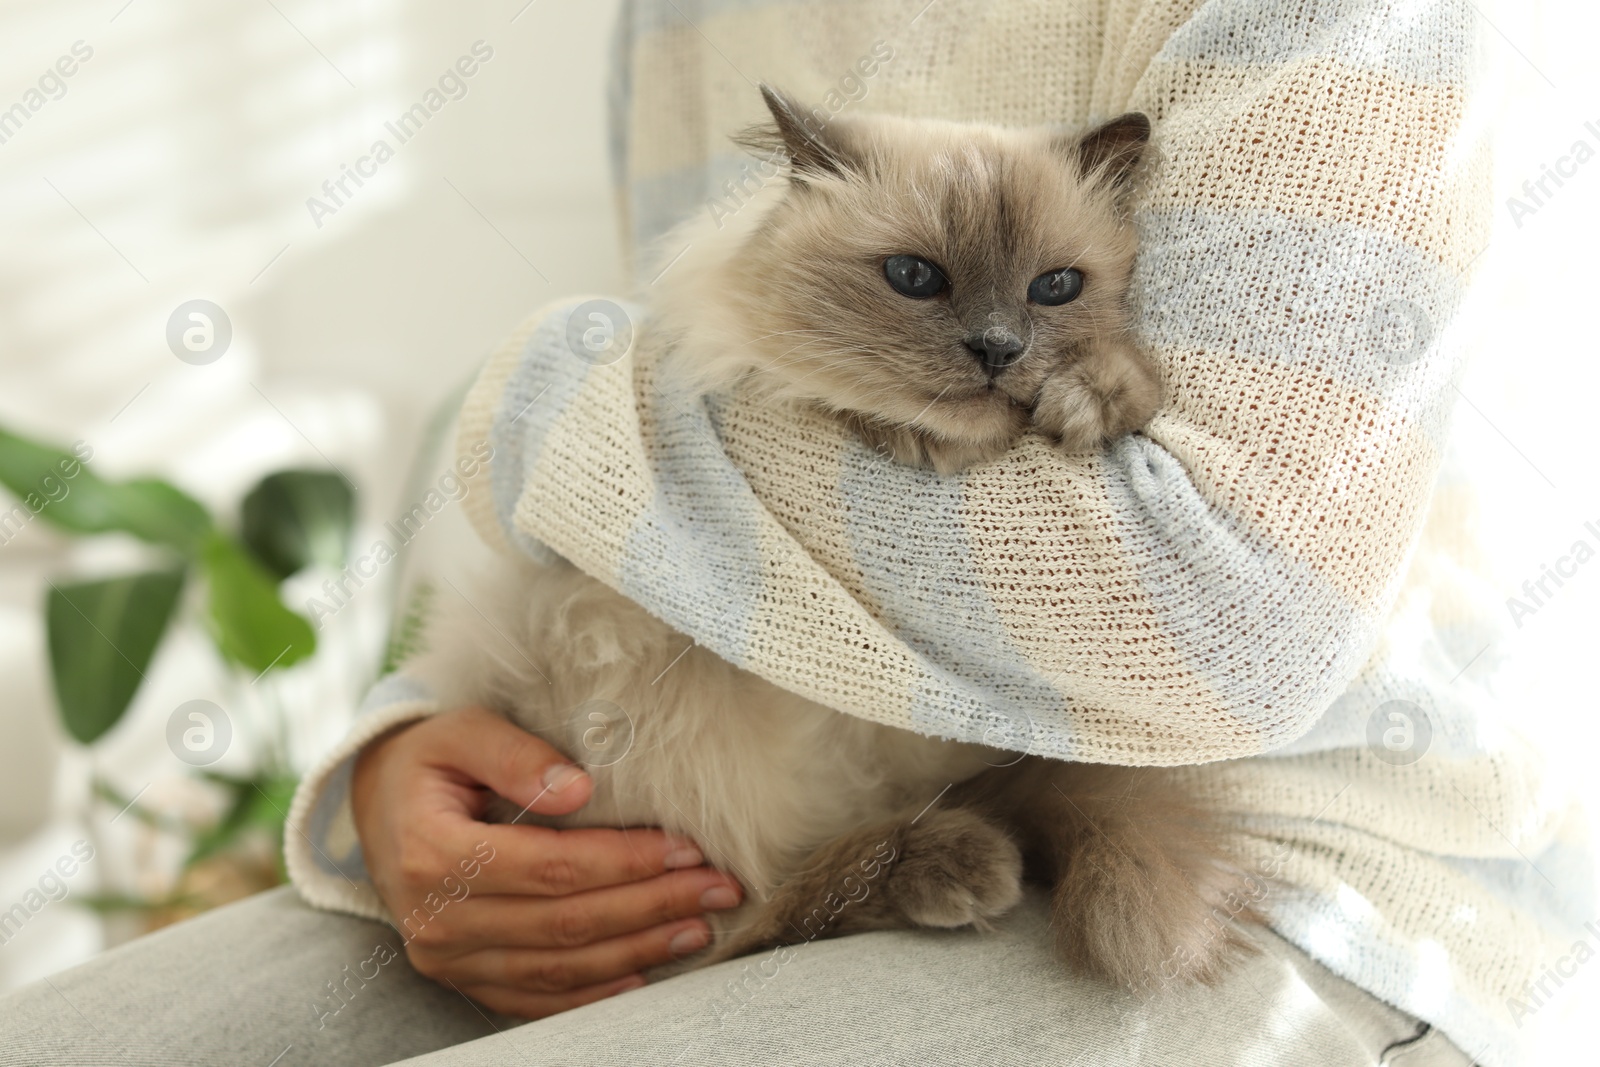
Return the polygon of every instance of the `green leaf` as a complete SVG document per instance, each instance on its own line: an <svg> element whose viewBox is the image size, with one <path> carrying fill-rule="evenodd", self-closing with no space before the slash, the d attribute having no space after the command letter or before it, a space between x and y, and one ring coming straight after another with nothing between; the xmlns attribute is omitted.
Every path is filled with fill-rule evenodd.
<svg viewBox="0 0 1600 1067"><path fill-rule="evenodd" d="M65 728L82 744L92 743L113 727L126 710L143 679L161 637L173 615L184 578L182 570L148 572L108 580L70 584L53 584L46 603L48 650L57 701Z"/></svg>
<svg viewBox="0 0 1600 1067"><path fill-rule="evenodd" d="M340 474L317 470L287 470L264 477L242 502L242 539L260 561L279 578L285 578L313 562L344 568L355 521L355 500L352 488Z"/></svg>
<svg viewBox="0 0 1600 1067"><path fill-rule="evenodd" d="M164 480L145 478L119 483L105 483L91 475L93 482L107 486L111 517L105 529L126 532L147 542L168 545L189 556L193 555L212 527L212 520L205 507L181 490Z"/></svg>
<svg viewBox="0 0 1600 1067"><path fill-rule="evenodd" d="M265 774L244 778L213 772L204 772L204 777L230 794L227 811L217 823L198 835L184 866L191 866L217 853L228 851L251 831L265 831L275 843L281 845L285 821L299 779L292 776Z"/></svg>
<svg viewBox="0 0 1600 1067"><path fill-rule="evenodd" d="M78 905L103 916L130 912L144 913L173 908L200 908L206 906L200 897L184 894L170 894L159 898L112 892L108 893L73 894L70 899Z"/></svg>
<svg viewBox="0 0 1600 1067"><path fill-rule="evenodd" d="M279 598L276 579L233 539L215 531L203 544L201 559L209 587L209 618L215 640L224 657L258 674L274 668L285 668L312 655L316 648L315 634L306 619L285 607Z"/></svg>
<svg viewBox="0 0 1600 1067"><path fill-rule="evenodd" d="M152 810L137 802L137 797L130 798L105 779L96 775L91 778L91 790L96 797L108 803L118 812L124 813L155 830L187 836L191 831L191 827L181 819L166 813Z"/></svg>
<svg viewBox="0 0 1600 1067"><path fill-rule="evenodd" d="M0 428L0 482L20 501L4 517L10 520L0 527L0 537L9 538L19 526L20 509L71 533L88 534L122 531L151 543L167 545L191 555L213 523L203 505L167 482L157 479L141 479L120 483L109 482L94 474L79 458L88 451L79 446L69 451L31 441Z"/></svg>

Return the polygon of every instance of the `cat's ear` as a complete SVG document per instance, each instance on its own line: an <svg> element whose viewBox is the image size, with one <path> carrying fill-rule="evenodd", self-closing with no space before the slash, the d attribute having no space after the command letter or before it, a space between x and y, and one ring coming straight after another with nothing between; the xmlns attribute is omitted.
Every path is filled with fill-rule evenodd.
<svg viewBox="0 0 1600 1067"><path fill-rule="evenodd" d="M848 169L848 159L836 134L828 130L826 121L809 112L791 96L763 83L760 90L772 117L772 124L752 127L733 137L736 143L758 154L769 156L780 153L789 159L792 175L803 180L807 174L824 174L843 175Z"/></svg>
<svg viewBox="0 0 1600 1067"><path fill-rule="evenodd" d="M1102 176L1118 189L1125 189L1130 183L1135 170L1143 158L1150 138L1151 128L1148 118L1140 112L1130 112L1108 121L1078 138L1071 150L1084 177Z"/></svg>

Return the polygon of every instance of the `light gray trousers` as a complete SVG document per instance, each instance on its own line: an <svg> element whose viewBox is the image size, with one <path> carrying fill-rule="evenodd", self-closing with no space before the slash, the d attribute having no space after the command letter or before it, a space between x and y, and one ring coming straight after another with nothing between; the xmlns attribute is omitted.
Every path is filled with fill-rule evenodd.
<svg viewBox="0 0 1600 1067"><path fill-rule="evenodd" d="M311 909L283 887L121 946L80 967L0 997L0 1064L39 1067L241 1065L248 1067L349 1067L403 1063L423 1067L590 1065L630 1067L773 1064L904 1065L1255 1065L1461 1067L1468 1062L1443 1036L1339 979L1275 935L1262 935L1261 950L1217 987L1171 990L1141 999L1065 974L1046 949L1043 900L1032 896L994 932L885 931L803 945L781 967L761 955L690 973L543 1021L528 1023L487 1014L459 994L411 971L393 931L378 923ZM399 956L386 964L370 963L386 942Z"/></svg>

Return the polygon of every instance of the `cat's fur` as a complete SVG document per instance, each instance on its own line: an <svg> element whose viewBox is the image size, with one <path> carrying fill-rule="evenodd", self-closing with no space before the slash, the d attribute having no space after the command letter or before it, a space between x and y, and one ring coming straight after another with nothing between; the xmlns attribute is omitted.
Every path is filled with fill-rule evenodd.
<svg viewBox="0 0 1600 1067"><path fill-rule="evenodd" d="M431 685L444 706L492 707L587 766L595 783L591 801L571 816L521 818L555 826L659 826L698 841L710 862L739 878L748 895L739 910L709 915L721 946L755 947L770 939L745 933L788 922L788 909L819 905L780 891L807 869L842 896L854 891L842 883L852 864L875 863L865 899L847 907L825 933L876 925L965 925L999 915L1020 899L1021 852L997 824L973 813L933 809L911 822L944 788L1009 758L979 746L941 741L845 715L802 698L732 666L572 566L520 563L464 590L470 601L450 601L430 623L426 648L405 670ZM517 808L500 804L502 820Z"/></svg>
<svg viewBox="0 0 1600 1067"><path fill-rule="evenodd" d="M880 927L984 925L1020 900L1023 863L1054 887L1054 927L1064 956L1087 971L1126 984L1212 976L1237 939L1210 919L1236 876L1202 814L1162 770L1071 765L925 737L835 712L735 668L574 567L525 563L472 586L466 603L433 621L426 652L407 669L432 685L445 705L489 705L591 767L594 798L575 815L538 820L554 826L658 826L692 837L748 890L739 910L710 917L717 938L702 959L722 958L776 943ZM658 315L679 337L676 373L714 389L740 380L768 388L772 403L808 403L832 414L899 461L952 470L995 457L1031 429L1079 449L1143 425L1160 397L1154 370L1129 339L1125 296L1136 246L1123 201L1149 131L1142 116L1126 116L1084 135L878 118L840 118L823 130L808 128L792 101L767 90L775 126L745 138L752 145L781 145L791 158L788 179L763 190L729 225L702 223L676 233L665 247L691 246L660 283ZM907 252L932 259L952 282L942 298L911 300L892 290L882 274L884 257ZM1021 359L992 376L962 340L998 322L1027 342ZM1063 307L1030 307L1026 287L1039 273L1072 265L1084 272L1084 295Z"/></svg>

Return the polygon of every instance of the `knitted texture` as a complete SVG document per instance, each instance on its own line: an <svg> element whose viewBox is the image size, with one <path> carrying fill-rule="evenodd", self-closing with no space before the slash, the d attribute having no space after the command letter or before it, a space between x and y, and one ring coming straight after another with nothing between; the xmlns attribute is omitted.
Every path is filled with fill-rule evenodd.
<svg viewBox="0 0 1600 1067"><path fill-rule="evenodd" d="M1596 916L1583 828L1535 754L1505 722L1532 709L1498 706L1462 672L1492 633L1474 611L1468 494L1458 473L1444 466L1446 424L1467 331L1458 317L1466 271L1488 241L1488 166L1471 97L1480 53L1472 6L1461 0L1396 5L1369 0L1043 0L819 3L800 0L636 0L625 5L617 40L612 142L626 231L641 249L690 212L738 210L750 163L725 138L763 115L752 81L765 79L818 106L1008 124L1084 123L1136 108L1153 117L1159 156L1135 210L1141 245L1133 287L1139 332L1162 369L1168 403L1146 431L1093 456L1062 456L1030 437L1000 461L950 478L897 466L868 452L829 420L730 396L693 400L656 376L657 339L634 305L635 343L626 358L602 366L574 357L570 301L537 313L493 355L462 414L461 442L493 444L495 457L464 501L483 537L505 550L564 556L733 663L842 711L910 729L1073 759L1128 764L1192 764L1193 787L1228 812L1241 854L1272 886L1258 906L1279 930L1337 973L1442 1029L1478 1063L1518 1063L1528 1034L1528 990ZM308 775L290 818L289 871L314 904L379 913L347 825L349 741ZM1370 729L1398 701L1429 731L1419 759L1390 759ZM404 685L373 711L388 723L432 709ZM877 41L894 57L864 72Z"/></svg>

